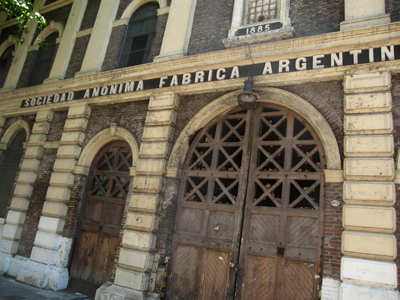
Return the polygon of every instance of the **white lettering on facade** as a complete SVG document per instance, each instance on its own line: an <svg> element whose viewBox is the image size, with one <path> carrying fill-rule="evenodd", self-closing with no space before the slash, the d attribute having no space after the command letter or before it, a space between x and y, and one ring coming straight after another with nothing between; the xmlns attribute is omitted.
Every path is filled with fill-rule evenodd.
<svg viewBox="0 0 400 300"><path fill-rule="evenodd" d="M85 99L90 97L90 89L86 89L85 93L83 97Z"/></svg>
<svg viewBox="0 0 400 300"><path fill-rule="evenodd" d="M92 93L92 97L95 97L99 96L100 87L97 87L93 89Z"/></svg>
<svg viewBox="0 0 400 300"><path fill-rule="evenodd" d="M353 54L353 62L354 64L358 64L358 55L362 53L362 51L360 50L353 50L349 52L352 56Z"/></svg>
<svg viewBox="0 0 400 300"><path fill-rule="evenodd" d="M214 70L209 70L208 73L209 71L208 76L208 81L212 81L213 71Z"/></svg>
<svg viewBox="0 0 400 300"><path fill-rule="evenodd" d="M138 83L136 90L137 91L142 91L144 89L144 85L143 80L140 80Z"/></svg>
<svg viewBox="0 0 400 300"><path fill-rule="evenodd" d="M217 80L222 80L226 78L226 69L224 68L219 68L216 73L216 76Z"/></svg>
<svg viewBox="0 0 400 300"><path fill-rule="evenodd" d="M107 95L109 89L108 86L104 86L102 87L100 92L101 96L103 96Z"/></svg>
<svg viewBox="0 0 400 300"><path fill-rule="evenodd" d="M371 48L369 50L369 62L374 62L374 50L375 49Z"/></svg>
<svg viewBox="0 0 400 300"><path fill-rule="evenodd" d="M331 53L331 67L335 67L335 65L338 66L343 66L343 53L341 52L337 53Z"/></svg>
<svg viewBox="0 0 400 300"><path fill-rule="evenodd" d="M238 66L234 66L231 74L230 79L236 78L240 78L239 71L239 70Z"/></svg>
<svg viewBox="0 0 400 300"><path fill-rule="evenodd" d="M112 95L112 94L116 94L117 92L118 86L116 83L115 85L111 85L109 94Z"/></svg>
<svg viewBox="0 0 400 300"><path fill-rule="evenodd" d="M172 80L171 78L170 86L178 86L178 77L177 75L173 75Z"/></svg>
<svg viewBox="0 0 400 300"><path fill-rule="evenodd" d="M195 81L194 81L195 83L204 82L204 80L205 72L203 71L197 71L195 74Z"/></svg>
<svg viewBox="0 0 400 300"><path fill-rule="evenodd" d="M295 66L296 70L300 71L302 70L306 70L307 68L307 61L305 57L301 57L296 59Z"/></svg>
<svg viewBox="0 0 400 300"><path fill-rule="evenodd" d="M182 79L182 85L190 84L191 82L191 74L189 73L184 73Z"/></svg>
<svg viewBox="0 0 400 300"><path fill-rule="evenodd" d="M60 102L64 102L66 99L66 94L64 93L61 95Z"/></svg>
<svg viewBox="0 0 400 300"><path fill-rule="evenodd" d="M263 73L261 74L266 75L267 73L269 74L273 74L272 66L271 62L266 62L264 66Z"/></svg>
<svg viewBox="0 0 400 300"><path fill-rule="evenodd" d="M70 92L69 91L67 100L69 101L74 99L74 92Z"/></svg>
<svg viewBox="0 0 400 300"><path fill-rule="evenodd" d="M164 86L166 78L167 80L168 78L168 76L164 76L160 77L159 88L160 86L160 88Z"/></svg>
<svg viewBox="0 0 400 300"><path fill-rule="evenodd" d="M124 84L122 82L120 85L119 83L119 88L118 93L122 93L123 91Z"/></svg>
<svg viewBox="0 0 400 300"><path fill-rule="evenodd" d="M381 60L384 61L388 58L388 60L394 60L394 45L391 45L390 48L389 48L385 46L381 47Z"/></svg>
<svg viewBox="0 0 400 300"><path fill-rule="evenodd" d="M322 63L321 59L325 58L324 57L324 55L316 55L314 56L313 57L313 69L318 69L326 67L320 63Z"/></svg>
<svg viewBox="0 0 400 300"><path fill-rule="evenodd" d="M129 92L133 92L134 90L134 84L135 82L133 81L131 82L129 82L125 84L125 88L124 91L125 93Z"/></svg>
<svg viewBox="0 0 400 300"><path fill-rule="evenodd" d="M283 59L285 60L279 60L279 65L278 72L280 73L284 72L285 69L285 72L289 72L290 70L289 66L290 62L288 59Z"/></svg>

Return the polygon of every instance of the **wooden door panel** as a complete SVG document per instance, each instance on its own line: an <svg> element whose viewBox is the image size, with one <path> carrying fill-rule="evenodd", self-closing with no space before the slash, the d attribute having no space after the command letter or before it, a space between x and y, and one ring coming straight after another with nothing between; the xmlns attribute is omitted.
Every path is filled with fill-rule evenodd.
<svg viewBox="0 0 400 300"><path fill-rule="evenodd" d="M99 285L106 281L110 280L114 263L115 256L118 243L118 238L110 237L103 235L100 242L99 246L98 255L96 261L96 265L93 271L93 280L94 284Z"/></svg>
<svg viewBox="0 0 400 300"><path fill-rule="evenodd" d="M79 241L80 241L78 250L78 254L80 259L76 262L76 268L77 272L70 275L76 277L77 277L83 280L88 281L93 281L93 271L95 270L96 262L98 254L98 237L97 232L82 232L81 236Z"/></svg>
<svg viewBox="0 0 400 300"><path fill-rule="evenodd" d="M217 300L221 300L226 299L227 294L229 290L229 277L230 265L229 267L230 259L230 253L202 248L202 255L203 257L200 278L201 282L200 291L200 299L207 300L213 299Z"/></svg>
<svg viewBox="0 0 400 300"><path fill-rule="evenodd" d="M204 214L204 210L196 209L188 209L186 208L182 210L180 223L179 221L179 232L184 233L188 233L193 234L200 235L202 227Z"/></svg>
<svg viewBox="0 0 400 300"><path fill-rule="evenodd" d="M198 247L194 246L189 246L176 244L176 247L174 253L174 259L172 262L172 272L170 276L169 283L169 289L174 295L172 299L188 300L197 299L198 291L198 287L197 268L201 266L198 263L198 258L200 255Z"/></svg>
<svg viewBox="0 0 400 300"><path fill-rule="evenodd" d="M250 300L255 299L273 299L274 289L275 285L275 281L276 265L275 258L271 257L265 257L253 255L248 255L246 263L242 291L242 299Z"/></svg>
<svg viewBox="0 0 400 300"><path fill-rule="evenodd" d="M167 295L172 299L195 299L283 299L314 299L316 294L314 275L319 275L318 268L322 243L323 205L323 171L325 164L321 146L314 131L300 116L279 106L259 103L254 109L238 109L215 120L200 131L193 141L186 159L178 205L177 221L173 240L172 271L171 276L172 284ZM181 261L182 257L195 260L186 265ZM190 254L182 256L183 247L191 249ZM224 263L227 258L231 264L231 269Z"/></svg>
<svg viewBox="0 0 400 300"><path fill-rule="evenodd" d="M116 252L120 238L120 233L125 204L130 178L129 168L132 164L132 158L130 149L126 142L112 142L102 149L97 155L92 165L88 180L87 190L80 221L80 225L78 238L75 247L71 265L71 276L75 284L79 286L81 282L85 284L97 287L111 278Z"/></svg>
<svg viewBox="0 0 400 300"><path fill-rule="evenodd" d="M283 279L278 289L279 293L277 299L286 300L305 300L314 299L315 295L315 263L307 263L291 260L286 260L284 266Z"/></svg>
<svg viewBox="0 0 400 300"><path fill-rule="evenodd" d="M286 245L293 246L293 247L310 248L316 249L318 247L319 239L319 232L320 228L318 219L309 218L293 217L288 217L287 224L287 232Z"/></svg>
<svg viewBox="0 0 400 300"><path fill-rule="evenodd" d="M271 243L276 245L278 241L279 216L269 215L253 214L251 218L251 224L249 241L253 242L266 243Z"/></svg>
<svg viewBox="0 0 400 300"><path fill-rule="evenodd" d="M223 212L215 211L211 211L209 217L207 232L207 236L227 240L232 240L235 227L235 217L234 213Z"/></svg>

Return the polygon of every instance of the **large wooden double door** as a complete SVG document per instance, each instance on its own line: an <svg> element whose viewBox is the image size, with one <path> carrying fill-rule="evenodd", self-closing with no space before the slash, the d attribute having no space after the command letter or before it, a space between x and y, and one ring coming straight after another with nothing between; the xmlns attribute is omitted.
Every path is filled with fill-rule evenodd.
<svg viewBox="0 0 400 300"><path fill-rule="evenodd" d="M113 142L104 147L97 155L92 165L88 181L88 186L81 213L79 233L74 249L70 272L71 279L70 286L86 294L93 294L98 287L103 283L110 280L112 273L117 249L120 238L120 232L130 179L130 168L132 165L132 154L129 145L125 142L120 141Z"/></svg>
<svg viewBox="0 0 400 300"><path fill-rule="evenodd" d="M323 198L323 179L324 157L317 136L309 125L298 115L282 107L258 103L254 109L243 109L239 108L213 121L199 132L193 140L186 160L179 200L172 250L171 267L168 280L168 299L241 299L308 300L318 298L321 246L322 248L324 203Z"/></svg>

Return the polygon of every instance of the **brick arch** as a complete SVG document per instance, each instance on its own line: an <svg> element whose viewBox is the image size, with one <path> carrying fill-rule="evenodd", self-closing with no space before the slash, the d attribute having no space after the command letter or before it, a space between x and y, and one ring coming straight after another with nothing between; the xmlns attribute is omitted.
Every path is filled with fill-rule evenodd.
<svg viewBox="0 0 400 300"><path fill-rule="evenodd" d="M113 125L109 128L105 129L96 134L87 144L83 149L75 169L75 174L82 174L87 175L89 171L92 162L94 158L100 149L105 145L113 141L121 140L125 140L129 145L131 149L132 153L132 166L133 170L131 172L135 169L139 154L139 144L135 136L131 132L124 128Z"/></svg>
<svg viewBox="0 0 400 300"><path fill-rule="evenodd" d="M326 155L326 164L328 170L341 170L341 162L339 148L334 134L328 123L318 110L304 99L292 93L276 88L257 88L257 91L260 96L260 102L270 103L280 105L288 108L294 111L300 115L314 128L320 139ZM235 96L238 91L234 91L223 96L215 100L206 106L192 118L190 122L185 127L178 138L171 152L170 158L168 162L169 174L178 174L182 168L186 154L189 148L189 141L191 136L217 116L237 106L238 102Z"/></svg>

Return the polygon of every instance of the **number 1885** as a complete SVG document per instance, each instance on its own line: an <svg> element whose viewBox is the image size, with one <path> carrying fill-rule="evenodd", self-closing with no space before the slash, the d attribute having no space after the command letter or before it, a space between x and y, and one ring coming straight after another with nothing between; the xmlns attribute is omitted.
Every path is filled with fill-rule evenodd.
<svg viewBox="0 0 400 300"><path fill-rule="evenodd" d="M270 30L270 24L268 24L264 25L254 26L246 29L246 34L251 34L259 32L268 31Z"/></svg>

